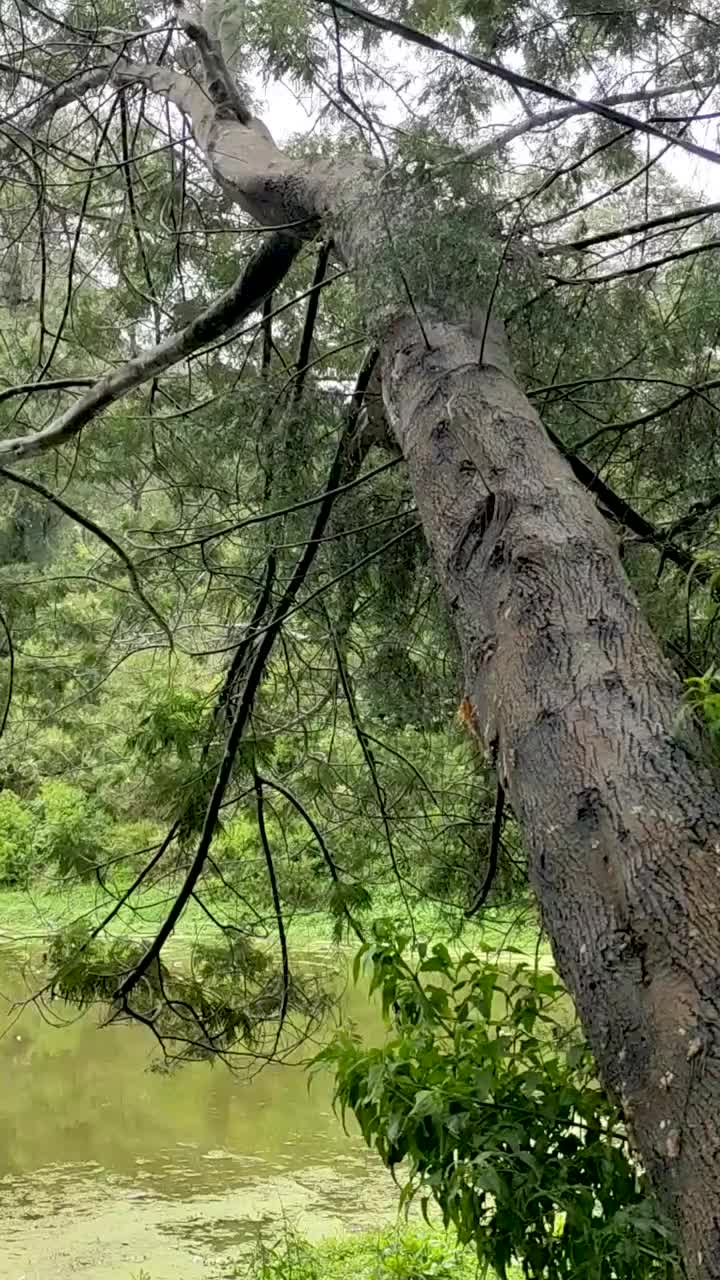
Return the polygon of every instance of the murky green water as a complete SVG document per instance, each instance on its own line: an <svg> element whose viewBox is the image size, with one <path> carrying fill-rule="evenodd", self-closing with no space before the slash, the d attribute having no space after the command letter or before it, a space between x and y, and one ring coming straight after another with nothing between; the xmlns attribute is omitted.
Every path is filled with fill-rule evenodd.
<svg viewBox="0 0 720 1280"><path fill-rule="evenodd" d="M329 1079L316 1079L310 1091L303 1071L285 1066L265 1069L252 1083L242 1083L221 1066L189 1066L170 1076L148 1071L153 1048L146 1032L134 1027L98 1028L96 1016L68 1017L61 1028L49 1026L32 1006L10 1028L6 1006L0 1008L0 1275L0 1280L65 1280L82 1275L90 1280L128 1280L144 1271L153 1280L184 1280L228 1274L232 1262L262 1234L266 1240L281 1232L286 1219L312 1237L344 1229L359 1229L392 1215L397 1200L393 1184L360 1142L346 1135L331 1109ZM0 953L0 992L14 998L25 992L18 955ZM361 993L350 992L348 1012L362 1024L372 1016Z"/></svg>

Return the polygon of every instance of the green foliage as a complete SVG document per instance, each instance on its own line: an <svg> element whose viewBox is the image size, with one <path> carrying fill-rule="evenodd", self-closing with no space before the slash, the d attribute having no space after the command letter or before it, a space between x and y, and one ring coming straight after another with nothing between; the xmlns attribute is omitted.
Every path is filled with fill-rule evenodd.
<svg viewBox="0 0 720 1280"><path fill-rule="evenodd" d="M205 721L207 700L190 690L170 687L162 690L154 704L139 721L135 730L129 735L128 744L149 760L153 760L155 756L173 750L181 760L188 760L197 746L201 730Z"/></svg>
<svg viewBox="0 0 720 1280"><path fill-rule="evenodd" d="M700 676L688 678L685 682L687 704L700 715L716 747L720 747L720 670L712 666Z"/></svg>
<svg viewBox="0 0 720 1280"><path fill-rule="evenodd" d="M34 820L32 810L10 789L0 790L0 886L23 888L27 887L31 873L33 861L33 836Z"/></svg>
<svg viewBox="0 0 720 1280"><path fill-rule="evenodd" d="M157 846L164 834L164 830L151 820L146 819L136 821L120 822L113 825L108 835L109 849L112 857L122 863L136 855L140 855Z"/></svg>
<svg viewBox="0 0 720 1280"><path fill-rule="evenodd" d="M453 1233L415 1226L394 1227L349 1238L326 1240L314 1245L289 1228L273 1246L261 1245L248 1268L239 1269L237 1274L248 1280L474 1280L478 1273L473 1250L458 1245Z"/></svg>
<svg viewBox="0 0 720 1280"><path fill-rule="evenodd" d="M116 992L122 979L142 963L148 946L144 937L110 936L84 920L58 931L50 942L47 958L53 991L80 1009L99 1002L118 1020L138 1016L152 1026L163 1051L163 1065L222 1057L231 1062L239 1044L259 1053L282 1050L290 1031L283 1036L284 1019L298 1016L302 1025L314 1025L327 1009L327 996L320 982L311 976L301 979L277 967L274 957L257 947L250 939L231 933L217 941L196 945L187 964L179 968L155 959L146 970L132 997L132 1012Z"/></svg>
<svg viewBox="0 0 720 1280"><path fill-rule="evenodd" d="M595 1079L593 1061L555 974L519 963L509 970L469 952L454 957L443 944L419 945L414 962L395 926L375 925L372 939L359 951L355 969L370 968L371 990L378 992L392 1028L383 1047L366 1049L352 1030L343 1029L315 1061L336 1072L336 1101L343 1113L352 1111L366 1140L404 1183L403 1202L419 1197L425 1214L431 1201L438 1203L446 1226L453 1225L462 1244L474 1243L479 1261L505 1277L514 1258L531 1280L597 1280L602 1275L622 1280L657 1279L676 1274L672 1241L630 1151L620 1114Z"/></svg>
<svg viewBox="0 0 720 1280"><path fill-rule="evenodd" d="M689 676L685 682L685 705L701 723L707 734L707 738L710 743L710 751L715 764L720 763L720 668L709 666L702 676Z"/></svg>
<svg viewBox="0 0 720 1280"><path fill-rule="evenodd" d="M108 815L80 787L64 781L54 780L42 783L33 806L38 818L34 839L33 853L38 866L56 865L62 875L74 873L81 878L87 877L104 861L110 836L110 821Z"/></svg>

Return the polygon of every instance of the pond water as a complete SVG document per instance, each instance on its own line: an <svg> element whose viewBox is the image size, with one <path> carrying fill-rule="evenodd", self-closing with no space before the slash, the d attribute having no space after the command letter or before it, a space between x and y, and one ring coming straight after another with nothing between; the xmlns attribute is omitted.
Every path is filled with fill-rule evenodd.
<svg viewBox="0 0 720 1280"><path fill-rule="evenodd" d="M312 1238L345 1230L359 1230L393 1217L398 1200L394 1184L359 1139L345 1134L331 1107L331 1080L317 1077L310 1088L303 1070L287 1066L268 1067L248 1084L220 1065L190 1065L170 1075L149 1071L154 1046L146 1030L133 1026L98 1027L97 1014L67 1015L63 1027L50 1026L32 1005L11 1025L3 1005L0 1020L0 1280L131 1280L142 1275L152 1280L190 1280L227 1275L261 1236L267 1242L281 1236L287 1222ZM19 955L5 949L0 955L0 992L10 998L27 994ZM366 1028L374 1018L361 991L347 993L347 1012Z"/></svg>

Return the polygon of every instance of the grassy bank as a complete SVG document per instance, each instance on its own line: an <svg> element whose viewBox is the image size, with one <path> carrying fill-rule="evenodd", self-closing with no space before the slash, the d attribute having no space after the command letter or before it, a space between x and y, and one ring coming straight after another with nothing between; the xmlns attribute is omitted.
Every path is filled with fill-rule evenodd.
<svg viewBox="0 0 720 1280"><path fill-rule="evenodd" d="M453 1235L440 1229L424 1228L404 1224L374 1232L327 1240L312 1244L289 1231L273 1248L261 1247L251 1261L238 1267L232 1274L236 1280L368 1280L478 1280L477 1256L471 1247L458 1247ZM508 1274L509 1280L520 1280L520 1271L513 1268ZM494 1276L488 1275L486 1280L494 1280Z"/></svg>
<svg viewBox="0 0 720 1280"><path fill-rule="evenodd" d="M0 944L40 946L59 929L80 919L98 925L115 907L123 889L103 890L97 883L67 885L60 882L44 882L28 889L0 891ZM502 951L511 947L531 957L537 949L537 932L526 911L519 909L486 910L480 923L470 921L463 929L463 945ZM133 895L132 904L123 904L107 928L110 936L152 937L165 917L173 898L173 888L139 890ZM332 946L333 932L332 922L326 912L288 912L286 923L290 945L297 950L319 950ZM194 942L217 941L217 928L199 904L191 899L171 940L172 950L187 952ZM454 922L431 904L419 903L413 909L415 928L419 936L452 938ZM402 916L402 903L388 895L377 895L373 904L373 916ZM231 919L232 901L218 894L209 897L209 903L217 920ZM547 955L549 950L543 945L540 953Z"/></svg>

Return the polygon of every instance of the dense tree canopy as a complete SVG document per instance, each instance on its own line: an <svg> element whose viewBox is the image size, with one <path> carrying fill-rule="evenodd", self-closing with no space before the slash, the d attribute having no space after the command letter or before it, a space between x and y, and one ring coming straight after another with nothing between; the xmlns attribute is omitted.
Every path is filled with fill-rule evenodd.
<svg viewBox="0 0 720 1280"><path fill-rule="evenodd" d="M0 876L6 885L95 884L91 908L54 936L50 979L61 992L146 1021L173 1057L288 1053L322 1008L323 995L291 970L286 937L293 916L327 910L341 931L363 937L373 914L403 912L411 933L428 902L459 930L464 912L526 898L527 866L555 952L597 1057L677 1230L689 1275L720 1276L718 1132L719 803L709 757L720 716L715 668L718 564L718 288L717 24L711 6L408 2L369 12L351 0L210 0L203 11L111 0L99 4L2 2L0 66L0 519L2 730ZM206 921L189 975L170 972L166 945L180 920ZM278 964L257 944L272 935L280 941ZM255 114L265 96L276 140Z"/></svg>

